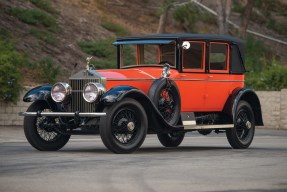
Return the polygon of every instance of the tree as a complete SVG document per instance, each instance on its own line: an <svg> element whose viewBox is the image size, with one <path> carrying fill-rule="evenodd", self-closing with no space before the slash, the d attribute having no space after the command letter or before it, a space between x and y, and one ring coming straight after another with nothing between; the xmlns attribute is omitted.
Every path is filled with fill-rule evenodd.
<svg viewBox="0 0 287 192"><path fill-rule="evenodd" d="M232 1L230 0L217 0L216 3L218 18L217 16L217 21L219 28L219 34L227 34L228 32L228 21L231 9L232 3Z"/></svg>
<svg viewBox="0 0 287 192"><path fill-rule="evenodd" d="M247 0L247 3L244 10L241 20L241 24L239 30L239 37L244 38L246 37L246 31L248 27L249 22L251 15L254 3L254 0Z"/></svg>
<svg viewBox="0 0 287 192"><path fill-rule="evenodd" d="M168 12L173 5L174 1L175 0L164 0L164 1L160 9L160 14L161 14L160 16L159 23L157 31L157 33L165 33L166 19L167 21Z"/></svg>

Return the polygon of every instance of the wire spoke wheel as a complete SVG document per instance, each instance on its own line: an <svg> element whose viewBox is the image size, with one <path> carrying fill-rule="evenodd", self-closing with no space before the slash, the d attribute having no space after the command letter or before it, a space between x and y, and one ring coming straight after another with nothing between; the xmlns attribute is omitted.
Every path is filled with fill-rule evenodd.
<svg viewBox="0 0 287 192"><path fill-rule="evenodd" d="M54 119L53 118L43 117L37 117L36 124L36 128L37 132L41 139L45 140L43 141L51 142L55 141L61 135L53 130L53 129L45 127L45 125L46 125L53 122L54 123L56 123ZM53 112L49 109L44 109L43 112Z"/></svg>
<svg viewBox="0 0 287 192"><path fill-rule="evenodd" d="M130 153L138 149L142 144L146 136L148 124L146 113L144 109L140 103L135 100L131 98L124 98L124 99L112 105L105 108L104 110L108 115L100 119L100 132L101 138L105 146L111 151L115 153Z"/></svg>
<svg viewBox="0 0 287 192"><path fill-rule="evenodd" d="M112 122L112 132L115 139L117 139L117 141L123 144L126 144L132 141L135 137L137 135L138 129L141 125L140 126L141 122L140 120L137 116L134 110L127 108L123 108L125 109L120 109L115 115Z"/></svg>
<svg viewBox="0 0 287 192"><path fill-rule="evenodd" d="M59 122L59 119L54 117L47 117L27 116L25 117L24 118L24 132L27 139L30 144L35 148L41 151L55 151L60 149L69 141L70 135L65 134L65 135L53 129ZM30 112L35 112L39 111L50 112L52 111L46 102L39 101L31 104L27 111Z"/></svg>
<svg viewBox="0 0 287 192"><path fill-rule="evenodd" d="M234 128L232 129L227 129L226 131L226 135L228 140L230 144L233 148L238 149L248 148L250 145L253 139L255 131L255 119L252 108L251 107L246 101L240 101L238 104L235 116L234 123Z"/></svg>
<svg viewBox="0 0 287 192"><path fill-rule="evenodd" d="M239 139L243 141L247 139L248 139L249 131L251 127L251 123L250 118L251 120L250 113L245 109L241 109L238 113L236 119L235 126L237 135Z"/></svg>
<svg viewBox="0 0 287 192"><path fill-rule="evenodd" d="M163 89L162 90L160 93L158 103L158 109L159 111L162 115L165 120L169 122L173 117L176 111L175 104L176 106L176 100L175 102L173 94L170 88L167 87Z"/></svg>

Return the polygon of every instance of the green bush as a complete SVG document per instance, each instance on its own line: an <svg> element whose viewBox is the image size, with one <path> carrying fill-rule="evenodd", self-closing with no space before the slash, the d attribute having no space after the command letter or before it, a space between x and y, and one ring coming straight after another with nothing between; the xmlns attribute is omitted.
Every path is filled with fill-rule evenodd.
<svg viewBox="0 0 287 192"><path fill-rule="evenodd" d="M115 23L108 21L102 21L101 24L101 26L110 31L114 33L118 36L126 36L130 34L126 31L126 29L119 25Z"/></svg>
<svg viewBox="0 0 287 192"><path fill-rule="evenodd" d="M88 41L81 41L78 43L80 47L85 53L99 57L102 57L104 58L111 57L109 56L115 54L116 49L115 48L112 44L113 40L111 39L102 39L104 40Z"/></svg>
<svg viewBox="0 0 287 192"><path fill-rule="evenodd" d="M32 3L39 8L46 11L50 13L55 13L57 12L53 6L52 6L50 1L44 0L30 0L31 4Z"/></svg>
<svg viewBox="0 0 287 192"><path fill-rule="evenodd" d="M247 74L246 77L246 86L257 90L278 91L284 88L287 88L287 68L281 65L277 60L273 59L271 65L269 66L261 72L260 73L256 73L252 72Z"/></svg>
<svg viewBox="0 0 287 192"><path fill-rule="evenodd" d="M1 86L0 93L0 102L16 102L19 97L21 86L20 84L21 76L19 68L27 63L27 60L24 55L21 54L16 51L14 43L9 40L4 40L1 36L0 41L0 88Z"/></svg>
<svg viewBox="0 0 287 192"><path fill-rule="evenodd" d="M253 72L261 72L266 66L266 57L268 53L268 51L262 42L255 39L251 36L247 36L246 43L246 53L245 66L248 71Z"/></svg>
<svg viewBox="0 0 287 192"><path fill-rule="evenodd" d="M43 41L52 45L55 45L57 43L57 39L54 34L50 32L45 30L31 29L30 32L30 34L37 38L38 39L43 40Z"/></svg>
<svg viewBox="0 0 287 192"><path fill-rule="evenodd" d="M194 33L197 31L194 28L194 26L197 20L196 11L193 6L189 5L185 5L176 9L173 14L173 18L181 24L183 25L183 26L187 31L188 32Z"/></svg>
<svg viewBox="0 0 287 192"><path fill-rule="evenodd" d="M43 11L35 9L30 9L16 8L12 8L8 11L9 13L9 14L17 18L23 22L28 24L35 25L42 25L46 27L51 31L56 31L58 27L57 24L55 17L52 16Z"/></svg>
<svg viewBox="0 0 287 192"><path fill-rule="evenodd" d="M55 83L58 75L60 71L60 68L55 66L55 65L52 58L48 57L45 57L35 64L36 66L36 70L39 72L38 77L40 82L44 83L53 84Z"/></svg>
<svg viewBox="0 0 287 192"><path fill-rule="evenodd" d="M192 33L196 33L197 31L196 27L195 29L195 24L199 21L209 24L216 25L217 23L216 18L206 11L195 6L191 4L186 5L182 6L181 6L174 11L173 16L174 19L181 24L182 24L186 31Z"/></svg>
<svg viewBox="0 0 287 192"><path fill-rule="evenodd" d="M86 53L97 57L97 59L92 61L91 63L95 66L96 69L103 69L116 68L117 62L117 50L115 46L111 43L115 40L113 39L101 39L103 40L89 41L83 41L79 42L79 45L82 50ZM124 48L124 59L125 65L134 65L135 63L135 51L131 46L125 45Z"/></svg>

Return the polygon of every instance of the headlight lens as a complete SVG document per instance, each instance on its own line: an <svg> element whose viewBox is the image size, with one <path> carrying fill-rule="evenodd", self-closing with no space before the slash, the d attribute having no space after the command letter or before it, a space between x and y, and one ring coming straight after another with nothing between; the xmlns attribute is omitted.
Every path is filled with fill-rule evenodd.
<svg viewBox="0 0 287 192"><path fill-rule="evenodd" d="M64 101L67 97L67 96L71 94L72 90L69 84L60 82L58 83L57 83L52 87L51 94L52 99L56 102L60 102Z"/></svg>
<svg viewBox="0 0 287 192"><path fill-rule="evenodd" d="M86 101L90 103L96 101L98 97L104 93L105 91L105 89L102 84L98 83L95 83L91 82L87 84L86 84L83 91L83 97L85 100Z"/></svg>

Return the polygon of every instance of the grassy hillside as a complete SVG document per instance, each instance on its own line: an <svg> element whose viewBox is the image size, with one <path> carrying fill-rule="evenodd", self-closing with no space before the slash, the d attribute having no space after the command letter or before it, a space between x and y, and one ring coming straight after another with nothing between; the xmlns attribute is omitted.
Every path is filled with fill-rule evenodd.
<svg viewBox="0 0 287 192"><path fill-rule="evenodd" d="M156 32L159 18L161 4L163 0L156 1L150 0L131 1L127 0L50 0L11 0L7 1L0 1L0 47L2 51L0 56L5 65L9 63L9 68L17 70L16 76L12 78L20 85L32 85L47 83L52 83L58 80L62 81L66 81L69 76L77 70L85 67L85 58L89 55L93 55L96 59L96 66L99 68L109 68L115 66L115 50L111 43L117 36L123 36L133 34L147 34ZM185 32L200 33L217 33L216 19L205 11L192 5L171 8L165 30L169 33ZM282 9L282 6L272 6L276 7L270 10L262 5L257 4L255 10L250 26L259 31L263 31L278 38L286 39L286 9ZM276 49L266 50L265 47L259 60L253 60L254 56L250 55L249 64L253 71L257 70L258 66L268 65L268 62L274 60L275 64L281 56L276 53L276 50L281 50L282 46ZM242 10L242 5L241 1L234 1L232 19L238 22L239 18L239 14ZM10 53L16 60L5 60ZM211 1L201 1L205 4L212 7ZM259 48L250 46L251 53ZM6 82L10 77L7 76L0 81ZM253 39L249 42L256 44L256 40ZM262 59L268 61L262 65ZM271 18L265 22L263 18ZM262 72L261 68L256 75ZM284 59L282 63L287 63ZM176 2L185 2L180 0ZM262 28L258 27L262 24ZM230 31L235 35L234 31Z"/></svg>

